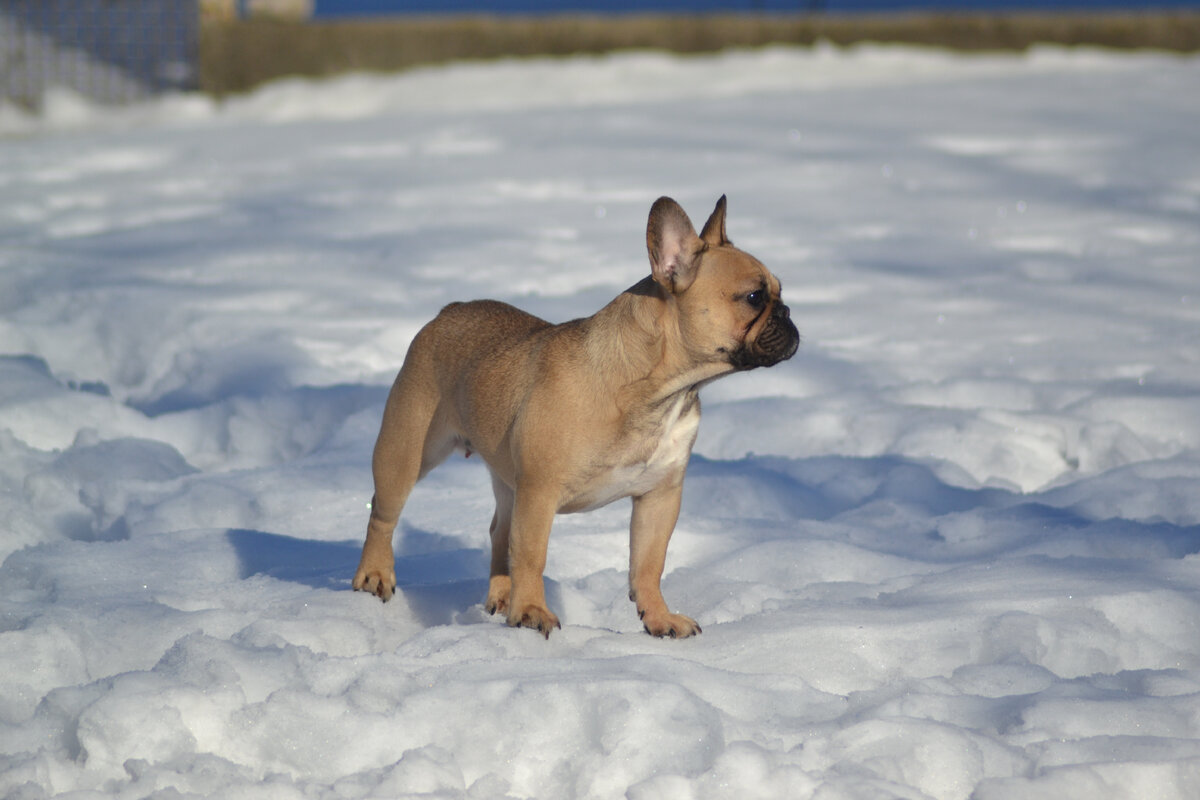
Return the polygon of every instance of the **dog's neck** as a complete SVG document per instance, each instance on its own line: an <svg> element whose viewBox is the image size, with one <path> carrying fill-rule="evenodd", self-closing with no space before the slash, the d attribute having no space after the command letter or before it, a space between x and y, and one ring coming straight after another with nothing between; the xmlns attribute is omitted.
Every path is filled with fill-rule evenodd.
<svg viewBox="0 0 1200 800"><path fill-rule="evenodd" d="M728 362L714 358L697 363L694 355L685 350L680 329L678 300L648 276L621 294L584 323L586 346L598 367L630 390L641 387L644 402L659 404L682 392L695 391L702 385L730 371ZM602 319L606 324L594 324Z"/></svg>

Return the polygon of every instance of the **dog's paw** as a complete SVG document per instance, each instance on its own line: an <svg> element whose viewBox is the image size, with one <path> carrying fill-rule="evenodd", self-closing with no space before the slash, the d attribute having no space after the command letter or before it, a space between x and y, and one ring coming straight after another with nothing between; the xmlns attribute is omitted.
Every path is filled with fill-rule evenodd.
<svg viewBox="0 0 1200 800"><path fill-rule="evenodd" d="M657 614L651 614L643 612L641 616L646 633L656 637L685 638L702 633L700 625L690 618L684 615L665 612Z"/></svg>
<svg viewBox="0 0 1200 800"><path fill-rule="evenodd" d="M532 604L528 604L519 610L510 609L507 618L507 624L512 627L526 627L534 629L541 633L547 640L552 630L562 628L557 616L543 606Z"/></svg>
<svg viewBox="0 0 1200 800"><path fill-rule="evenodd" d="M375 595L385 602L392 597L397 584L394 571L378 569L369 570L359 569L352 582L353 589L357 591L365 591Z"/></svg>
<svg viewBox="0 0 1200 800"><path fill-rule="evenodd" d="M508 608L511 591L511 577L501 575L492 577L489 582L489 588L485 605L485 609L489 614L506 613Z"/></svg>

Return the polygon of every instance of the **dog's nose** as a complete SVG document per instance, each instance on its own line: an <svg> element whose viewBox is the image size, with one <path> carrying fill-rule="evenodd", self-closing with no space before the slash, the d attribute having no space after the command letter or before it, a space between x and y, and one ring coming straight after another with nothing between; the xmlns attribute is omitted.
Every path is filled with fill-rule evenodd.
<svg viewBox="0 0 1200 800"><path fill-rule="evenodd" d="M780 303L776 309L776 314L784 319L790 319L790 310L788 306L784 304Z"/></svg>

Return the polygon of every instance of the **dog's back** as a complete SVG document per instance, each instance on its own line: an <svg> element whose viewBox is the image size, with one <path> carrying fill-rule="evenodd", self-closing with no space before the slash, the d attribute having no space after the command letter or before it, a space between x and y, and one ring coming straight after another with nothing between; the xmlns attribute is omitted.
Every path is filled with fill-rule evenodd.
<svg viewBox="0 0 1200 800"><path fill-rule="evenodd" d="M392 393L401 401L396 410L421 418L396 422L400 426L411 427L408 447L424 445L423 474L456 447L481 453L486 460L495 453L529 387L512 379L513 375L530 376L537 371L517 366L515 362L538 358L539 340L546 341L559 327L506 303L490 300L450 303L414 337Z"/></svg>

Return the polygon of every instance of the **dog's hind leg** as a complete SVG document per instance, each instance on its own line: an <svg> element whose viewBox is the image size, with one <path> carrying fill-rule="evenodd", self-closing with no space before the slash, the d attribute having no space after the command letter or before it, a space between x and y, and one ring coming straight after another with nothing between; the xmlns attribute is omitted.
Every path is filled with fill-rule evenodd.
<svg viewBox="0 0 1200 800"><path fill-rule="evenodd" d="M394 555L392 545L393 533L409 494L417 481L452 452L457 440L439 405L435 384L409 359L400 373L389 395L373 457L374 494L363 552L352 583L353 589L370 592L386 602L392 595L396 586Z"/></svg>
<svg viewBox="0 0 1200 800"><path fill-rule="evenodd" d="M514 497L513 490L505 484L496 476L492 475L493 490L496 502L496 508L490 528L490 534L492 546L489 587L484 609L491 614L507 612L511 589L511 580L509 566L509 543Z"/></svg>
<svg viewBox="0 0 1200 800"><path fill-rule="evenodd" d="M518 487L515 493L509 547L511 590L506 618L509 626L534 628L548 638L552 630L561 627L559 620L545 605L543 574L546 562L548 541L555 514L559 487Z"/></svg>

